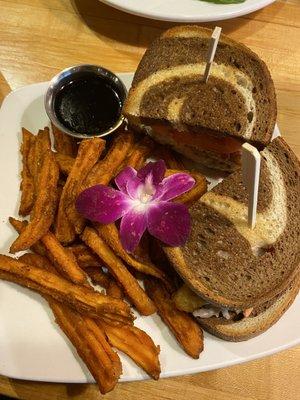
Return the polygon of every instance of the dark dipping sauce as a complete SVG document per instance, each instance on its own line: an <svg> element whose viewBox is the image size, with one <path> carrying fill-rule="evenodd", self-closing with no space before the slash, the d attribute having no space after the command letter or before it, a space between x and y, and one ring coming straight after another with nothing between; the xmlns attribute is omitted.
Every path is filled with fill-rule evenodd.
<svg viewBox="0 0 300 400"><path fill-rule="evenodd" d="M61 124L73 132L89 135L101 134L103 132L110 129L119 120L121 113L122 103L117 90L109 80L96 75L92 76L88 75L69 82L59 90L56 96L54 107L56 115Z"/></svg>

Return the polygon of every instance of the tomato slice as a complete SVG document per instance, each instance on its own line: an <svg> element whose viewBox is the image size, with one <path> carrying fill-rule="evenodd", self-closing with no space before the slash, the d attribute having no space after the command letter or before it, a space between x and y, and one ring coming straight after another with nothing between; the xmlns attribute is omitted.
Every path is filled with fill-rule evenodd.
<svg viewBox="0 0 300 400"><path fill-rule="evenodd" d="M228 154L235 153L241 150L241 144L238 140L231 137L217 137L212 135L210 129L202 128L202 133L196 133L187 131L183 132L178 131L171 127L161 124L156 124L151 127L158 135L169 135L176 143L190 146L205 150L212 151L221 154Z"/></svg>

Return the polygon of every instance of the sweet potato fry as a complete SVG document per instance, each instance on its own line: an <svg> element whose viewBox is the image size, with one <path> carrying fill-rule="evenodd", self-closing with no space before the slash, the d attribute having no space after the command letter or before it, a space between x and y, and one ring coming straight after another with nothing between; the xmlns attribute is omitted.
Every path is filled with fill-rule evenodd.
<svg viewBox="0 0 300 400"><path fill-rule="evenodd" d="M156 304L160 317L167 325L173 333L179 343L188 355L196 359L199 358L199 354L203 349L203 333L200 327L188 313L178 310L173 302L169 293L159 281L149 278L145 279L145 288L148 294Z"/></svg>
<svg viewBox="0 0 300 400"><path fill-rule="evenodd" d="M193 188L189 191L185 193L174 199L175 202L179 202L188 205L186 206L190 206L198 200L207 190L207 183L206 179L203 175L198 172L195 171L179 170L168 169L166 172L166 176L169 176L176 173L180 173L184 172L188 173L194 178L196 182Z"/></svg>
<svg viewBox="0 0 300 400"><path fill-rule="evenodd" d="M10 223L18 233L20 233L24 230L28 223L27 221L21 221L16 219L12 217L9 217L9 221ZM43 256L46 255L47 251L43 244L42 244L40 240L33 245L29 248L35 253Z"/></svg>
<svg viewBox="0 0 300 400"><path fill-rule="evenodd" d="M51 145L49 133L49 128L45 126L44 130L39 130L35 140L34 150L30 151L28 157L29 157L28 162L30 172L34 179L35 189L35 195L37 195L38 189L39 179L39 175L41 172L42 167L45 157L45 155L51 151Z"/></svg>
<svg viewBox="0 0 300 400"><path fill-rule="evenodd" d="M156 380L158 379L161 371L159 359L158 357L160 350L159 346L156 347L150 336L140 329L134 326L122 327L111 326L106 323L100 322L99 323L103 328L111 345L126 354L150 376Z"/></svg>
<svg viewBox="0 0 300 400"><path fill-rule="evenodd" d="M141 262L137 260L132 256L125 251L120 241L119 234L117 228L114 223L105 225L97 224L96 228L99 234L106 243L113 251L113 252L129 265L135 269L139 271L148 275L151 275L160 279L165 280L166 277L163 272L150 262Z"/></svg>
<svg viewBox="0 0 300 400"><path fill-rule="evenodd" d="M96 321L89 318L82 318L85 325L83 328L88 328L89 331L94 337L96 339L95 346L96 347L100 345L104 351L104 354L106 354L108 359L106 362L103 362L107 369L112 368L117 378L121 375L122 371L122 366L119 358L116 352L112 350L111 346L107 340L102 327L96 323Z"/></svg>
<svg viewBox="0 0 300 400"><path fill-rule="evenodd" d="M69 156L61 153L56 152L58 153L55 153L55 157L59 167L60 171L65 175L69 175L70 172L73 167L75 160L75 158Z"/></svg>
<svg viewBox="0 0 300 400"><path fill-rule="evenodd" d="M57 270L61 272L64 276L74 283L82 285L86 285L88 282L85 274L78 265L74 256L69 250L61 245L56 238L51 232L47 232L41 239L32 246L31 245L31 250L38 254L43 256L47 256L51 262L55 265ZM19 221L11 217L10 216L9 220L12 225L19 233L23 231L27 225L27 221Z"/></svg>
<svg viewBox="0 0 300 400"><path fill-rule="evenodd" d="M76 157L77 153L77 144L75 139L68 135L62 132L53 124L51 124L52 131L54 139L54 147L57 152L67 156L74 157Z"/></svg>
<svg viewBox="0 0 300 400"><path fill-rule="evenodd" d="M21 147L22 161L23 165L21 175L22 178L21 183L21 198L19 210L19 215L25 216L29 214L33 206L34 202L34 182L33 178L30 173L28 165L28 157L30 150L31 146L34 146L35 140L35 136L30 132L24 128L22 128L22 143Z"/></svg>
<svg viewBox="0 0 300 400"><path fill-rule="evenodd" d="M83 185L82 190L89 187L93 186L97 184L102 184L107 185L113 177L118 168L126 157L132 146L134 141L134 137L132 133L128 131L124 131L117 136L108 152L103 160L101 160L97 163L94 166L88 175Z"/></svg>
<svg viewBox="0 0 300 400"><path fill-rule="evenodd" d="M149 136L145 136L140 142L136 143L132 151L127 158L124 163L124 167L126 166L130 166L136 169L138 169L142 167L153 150L155 146L154 142Z"/></svg>
<svg viewBox="0 0 300 400"><path fill-rule="evenodd" d="M83 317L63 305L51 300L49 303L55 317L57 323L75 347L79 355L85 363L96 381L102 394L104 394L112 390L115 386L121 373L121 364L117 354L110 348L108 349L106 340L103 337L99 342L99 335L95 336L91 329L86 326L86 320L89 320L93 324L92 320Z"/></svg>
<svg viewBox="0 0 300 400"><path fill-rule="evenodd" d="M49 255L50 261L47 257L39 255L39 254L28 253L21 255L18 260L26 264L40 268L46 270L59 276L63 276L62 271L54 264L54 260L51 260L51 254ZM123 294L121 290L113 279L113 278L103 273L98 267L98 271L102 272L103 278L100 283L105 289L107 285L108 290L106 290L106 294L109 296L120 299L123 298ZM122 324L106 315L102 317L110 324L113 325L122 326ZM97 277L98 281L100 276L98 273ZM89 284L85 286L92 286ZM49 301L49 298L46 299Z"/></svg>
<svg viewBox="0 0 300 400"><path fill-rule="evenodd" d="M69 319L74 323L84 339L91 348L91 349L100 361L100 364L108 368L112 368L116 370L116 374L119 376L121 372L121 366L119 358L115 352L114 353L109 344L106 340L101 328L95 323L95 321L87 317L81 316L84 324L76 325L80 317L76 312L76 318L71 311L67 312L66 308L61 306L49 297L47 299L54 312L59 306L61 311L63 311L66 317L69 315ZM26 264L35 266L46 270L55 274L58 274L55 268L47 258L36 254L26 253L18 259ZM95 344L95 338L99 342ZM54 302L56 306L52 307Z"/></svg>
<svg viewBox="0 0 300 400"><path fill-rule="evenodd" d="M20 261L25 264L29 264L29 265L33 266L58 274L54 266L47 257L38 254L30 253L26 253L24 254L18 258L18 261Z"/></svg>
<svg viewBox="0 0 300 400"><path fill-rule="evenodd" d="M38 133L35 137L34 146L31 147L28 156L28 167L30 173L34 178L36 184L38 177L46 152L47 154L51 149L51 145L49 133L49 128L47 127L43 129L40 129Z"/></svg>
<svg viewBox="0 0 300 400"><path fill-rule="evenodd" d="M70 282L48 271L21 262L8 256L0 255L0 279L11 281L34 290L43 295L49 296L62 303L69 306L75 310L93 318L102 318L106 315L123 323L131 323L133 319L128 305L123 301L104 295L86 287L81 287Z"/></svg>
<svg viewBox="0 0 300 400"><path fill-rule="evenodd" d="M62 246L55 236L55 235L48 231L41 239L41 241L48 251L48 255L54 262L56 266L62 273L66 277L71 281L80 285L87 285L87 279L85 273L81 269L77 263L76 259L72 252Z"/></svg>
<svg viewBox="0 0 300 400"><path fill-rule="evenodd" d="M71 243L75 240L76 236L76 233L74 227L70 221L69 220L67 216L64 208L59 206L58 211L56 216L55 227L55 235L59 241L60 242L66 245ZM59 204L61 204L63 191L62 192L60 198Z"/></svg>
<svg viewBox="0 0 300 400"><path fill-rule="evenodd" d="M68 218L74 227L76 233L80 234L84 228L85 222L84 218L78 213L75 206L75 202L84 181L86 177L99 158L105 147L105 141L100 138L93 138L95 139L85 140L80 143L79 150L72 169L65 184L63 192L63 205Z"/></svg>
<svg viewBox="0 0 300 400"><path fill-rule="evenodd" d="M164 160L167 167L167 168L179 170L183 170L185 169L184 165L181 161L178 154L177 154L170 148L166 146L159 146L156 151L156 157Z"/></svg>
<svg viewBox="0 0 300 400"><path fill-rule="evenodd" d="M33 135L33 136L29 149L27 156L27 166L30 174L34 179L34 175L36 171L36 161L37 161L35 157L36 147L36 143L38 135L37 133L37 135ZM40 130L39 132L41 132ZM49 147L50 149L50 146Z"/></svg>
<svg viewBox="0 0 300 400"><path fill-rule="evenodd" d="M57 185L59 174L58 167L52 152L50 151L45 155L44 159L39 177L37 197L31 214L31 218L29 223L19 236L13 243L10 249L12 253L30 248L34 244L47 232L53 222L57 204Z"/></svg>
<svg viewBox="0 0 300 400"><path fill-rule="evenodd" d="M87 268L85 271L91 279L93 283L93 284L97 284L101 286L106 289L106 294L115 298L117 298L122 299L124 296L122 290L118 285L112 276L109 275L105 273L98 267L94 267L90 268Z"/></svg>
<svg viewBox="0 0 300 400"><path fill-rule="evenodd" d="M75 231L79 229L79 234L84 226L84 221L83 217L79 215L75 207L75 201L81 187L83 181L98 159L105 146L105 142L100 138L95 138L93 139L83 140L80 144L77 157L76 158L72 169L68 177L65 185L63 189L59 204L55 234L60 242L67 244L74 239ZM70 225L75 228L72 232Z"/></svg>
<svg viewBox="0 0 300 400"><path fill-rule="evenodd" d="M137 281L130 273L120 259L116 256L94 229L86 227L81 238L101 259L105 264L114 277L122 286L125 292L131 301L142 315L148 315L153 314L156 310L154 304L146 294Z"/></svg>
<svg viewBox="0 0 300 400"><path fill-rule="evenodd" d="M91 267L101 267L103 264L99 258L95 253L93 253L91 249L84 244L82 243L83 244L78 244L67 247L67 249L73 253L79 266L84 269Z"/></svg>
<svg viewBox="0 0 300 400"><path fill-rule="evenodd" d="M101 327L97 325L95 321L87 317L78 315L78 313L46 296L46 298L56 318L58 324L65 333L76 348L78 352L86 363L102 391L106 392L111 386L113 387L122 372L122 368L120 360L118 356L112 349L106 339ZM57 274L56 269L47 258L36 254L26 253L19 258L20 261L46 270L53 273ZM90 362L91 358L97 365L96 369ZM74 327L70 331L69 325ZM80 336L81 342L77 341ZM100 368L100 374L98 370Z"/></svg>

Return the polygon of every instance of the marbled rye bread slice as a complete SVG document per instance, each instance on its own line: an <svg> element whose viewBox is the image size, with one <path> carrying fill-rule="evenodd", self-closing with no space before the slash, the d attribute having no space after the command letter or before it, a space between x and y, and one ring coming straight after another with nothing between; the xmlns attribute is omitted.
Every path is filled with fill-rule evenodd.
<svg viewBox="0 0 300 400"><path fill-rule="evenodd" d="M174 267L188 285L203 298L215 304L233 308L244 309L257 306L273 298L288 287L297 273L300 262L300 165L295 155L282 138L277 138L261 152L262 164L256 227L252 231L247 224L247 193L242 183L240 170L225 179L211 191L206 193L199 201L190 208L192 223L191 235L187 243L181 248L164 248Z"/></svg>

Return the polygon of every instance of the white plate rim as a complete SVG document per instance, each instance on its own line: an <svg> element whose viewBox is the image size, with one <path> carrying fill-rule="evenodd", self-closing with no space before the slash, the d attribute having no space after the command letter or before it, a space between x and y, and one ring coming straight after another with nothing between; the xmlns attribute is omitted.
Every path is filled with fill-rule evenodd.
<svg viewBox="0 0 300 400"><path fill-rule="evenodd" d="M112 7L124 12L132 14L141 17L158 20L172 22L190 23L219 21L231 19L243 16L256 11L265 7L276 1L274 0L262 0L254 5L250 3L243 5L243 3L235 4L235 6L242 6L230 12L230 8L226 10L226 7L231 5L221 5L225 10L216 14L212 14L208 16L201 16L201 7L199 7L199 14L184 14L184 9L181 14L176 14L171 16L167 13L163 11L153 12L155 11L146 11L142 8L136 7L131 7L126 4L126 0L98 0L101 2Z"/></svg>

